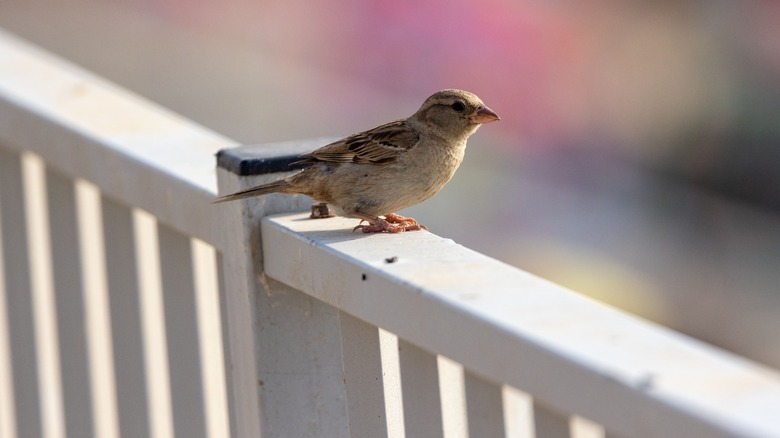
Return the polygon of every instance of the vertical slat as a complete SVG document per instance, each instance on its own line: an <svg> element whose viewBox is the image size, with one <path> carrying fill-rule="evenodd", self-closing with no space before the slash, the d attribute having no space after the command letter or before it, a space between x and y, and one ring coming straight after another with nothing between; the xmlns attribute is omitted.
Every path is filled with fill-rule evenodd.
<svg viewBox="0 0 780 438"><path fill-rule="evenodd" d="M378 328L380 352L386 420L388 438L404 438L404 432L403 405L402 396L399 353L398 346L398 337L392 333Z"/></svg>
<svg viewBox="0 0 780 438"><path fill-rule="evenodd" d="M533 406L533 412L535 437L540 438L566 438L570 437L570 417L539 402L534 399Z"/></svg>
<svg viewBox="0 0 780 438"><path fill-rule="evenodd" d="M41 403L43 435L50 438L63 437L65 433L65 424L63 416L61 374L57 327L56 302L54 294L53 275L50 230L48 222L48 208L45 191L45 164L41 158L32 154L22 154L23 171L29 247L34 320L37 345L38 375Z"/></svg>
<svg viewBox="0 0 780 438"><path fill-rule="evenodd" d="M78 215L78 227L82 256L81 263L81 274L84 284L85 323L90 367L91 395L93 406L95 435L101 438L119 438L119 430L115 372L112 342L112 331L110 315L109 293L106 264L103 221L99 190L94 185L78 179L75 183L75 191Z"/></svg>
<svg viewBox="0 0 780 438"><path fill-rule="evenodd" d="M515 388L508 386L503 386L503 396L505 423L508 438L529 438L533 436L533 426L532 399L530 395Z"/></svg>
<svg viewBox="0 0 780 438"><path fill-rule="evenodd" d="M348 314L341 312L342 351L344 364L344 375L346 387L350 433L352 437L387 437L387 430L382 371L378 328Z"/></svg>
<svg viewBox="0 0 780 438"><path fill-rule="evenodd" d="M207 436L214 438L225 438L229 435L224 365L222 354L224 350L221 330L219 292L219 284L217 270L217 255L214 247L198 239L192 239L192 245L198 316L198 325L200 330L201 360L203 369L204 403L206 414L206 424Z"/></svg>
<svg viewBox="0 0 780 438"><path fill-rule="evenodd" d="M502 399L502 391L500 386L485 380L465 369L464 374L464 383L466 398L467 420L469 437L500 438L505 438L505 429Z"/></svg>
<svg viewBox="0 0 780 438"><path fill-rule="evenodd" d="M604 429L601 425L581 416L573 415L569 421L569 436L573 438L604 438L605 434Z"/></svg>
<svg viewBox="0 0 780 438"><path fill-rule="evenodd" d="M167 341L164 323L164 309L160 266L157 221L155 217L147 212L136 209L133 213L135 240L139 277L140 302L142 321L142 336L144 340L147 397L149 409L150 435L156 438L165 438L174 436L170 390Z"/></svg>
<svg viewBox="0 0 780 438"><path fill-rule="evenodd" d="M400 369L405 431L407 437L443 437L442 411L440 398L438 364L437 356L399 338L398 343L399 364Z"/></svg>
<svg viewBox="0 0 780 438"><path fill-rule="evenodd" d="M461 364L444 356L438 356L438 361L439 382L442 411L442 417L444 433L448 438L466 438L468 433L467 426L466 404L464 382L464 369Z"/></svg>
<svg viewBox="0 0 780 438"><path fill-rule="evenodd" d="M54 284L56 300L61 370L66 432L70 437L94 437L89 359L87 348L83 282L81 276L81 252L78 234L78 221L76 209L75 188L72 181L56 172L49 170L46 177Z"/></svg>
<svg viewBox="0 0 780 438"><path fill-rule="evenodd" d="M146 375L141 323L140 302L132 218L132 210L104 196L102 201L107 283L108 281L117 399L121 437L139 437L148 436L150 430L147 406Z"/></svg>
<svg viewBox="0 0 780 438"><path fill-rule="evenodd" d="M11 364L12 359L9 332L8 315L8 309L6 308L5 269L2 240L2 228L0 224L0 437L4 437L13 438L17 437L16 416L14 397L14 387ZM2 222L2 213L0 215L0 222ZM2 207L0 204L0 214L1 212Z"/></svg>
<svg viewBox="0 0 780 438"><path fill-rule="evenodd" d="M160 251L160 264L163 288L165 321L169 363L169 372L175 436L196 438L205 437L206 430L203 392L202 369L200 361L200 348L194 280L192 265L192 254L190 238L179 233L165 225L158 223L158 231Z"/></svg>
<svg viewBox="0 0 780 438"><path fill-rule="evenodd" d="M0 207L4 263L5 291L8 327L12 357L11 364L13 375L17 432L20 437L39 437L42 433L35 332L33 316L29 258L23 182L20 156L0 150Z"/></svg>

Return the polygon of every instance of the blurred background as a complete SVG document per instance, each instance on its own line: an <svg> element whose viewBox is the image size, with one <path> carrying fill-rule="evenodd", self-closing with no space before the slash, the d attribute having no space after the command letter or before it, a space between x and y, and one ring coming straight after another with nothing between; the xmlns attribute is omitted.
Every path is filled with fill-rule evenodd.
<svg viewBox="0 0 780 438"><path fill-rule="evenodd" d="M231 138L249 144L316 137L344 136L414 112L425 97L442 88L462 88L477 93L503 120L482 128L471 140L464 165L440 195L407 211L437 234L608 303L775 367L780 367L780 28L780 1L593 0L581 1L501 0L363 1L245 0L194 2L182 0L0 0L0 26Z"/></svg>

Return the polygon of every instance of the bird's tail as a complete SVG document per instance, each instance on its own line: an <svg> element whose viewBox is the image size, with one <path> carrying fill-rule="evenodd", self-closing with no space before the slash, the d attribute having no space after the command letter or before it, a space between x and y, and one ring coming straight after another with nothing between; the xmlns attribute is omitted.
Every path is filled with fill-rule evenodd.
<svg viewBox="0 0 780 438"><path fill-rule="evenodd" d="M290 184L284 180L280 180L258 186L243 190L216 198L212 203L218 203L243 199L249 197L260 196L272 193L281 192L290 187Z"/></svg>

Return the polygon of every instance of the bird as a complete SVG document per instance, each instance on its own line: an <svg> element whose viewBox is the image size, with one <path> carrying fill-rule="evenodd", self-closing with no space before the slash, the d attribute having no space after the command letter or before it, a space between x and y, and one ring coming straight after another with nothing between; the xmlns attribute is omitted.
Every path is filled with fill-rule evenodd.
<svg viewBox="0 0 780 438"><path fill-rule="evenodd" d="M500 120L498 114L489 108L473 93L457 89L444 89L428 97L413 115L341 139L301 156L290 166L302 166L303 170L282 179L219 197L213 202L218 203L274 193L305 194L317 202L314 207L332 207L337 215L361 220L353 230L365 233L394 233L427 229L412 218L399 215L397 211L417 204L436 194L452 177L463 160L468 139L481 125Z"/></svg>

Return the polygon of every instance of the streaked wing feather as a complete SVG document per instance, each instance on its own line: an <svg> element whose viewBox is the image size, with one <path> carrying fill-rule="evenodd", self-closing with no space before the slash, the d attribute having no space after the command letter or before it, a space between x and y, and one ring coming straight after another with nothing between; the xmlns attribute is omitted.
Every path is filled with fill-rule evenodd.
<svg viewBox="0 0 780 438"><path fill-rule="evenodd" d="M419 141L419 135L407 126L404 120L400 120L386 124L365 132L353 135L341 140L322 147L309 154L301 156L302 160L292 164L312 164L319 161L338 163L361 163L384 164L390 163L396 160L399 154L411 149Z"/></svg>

